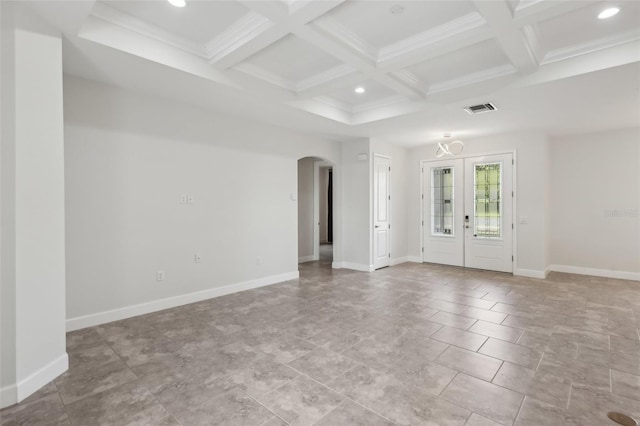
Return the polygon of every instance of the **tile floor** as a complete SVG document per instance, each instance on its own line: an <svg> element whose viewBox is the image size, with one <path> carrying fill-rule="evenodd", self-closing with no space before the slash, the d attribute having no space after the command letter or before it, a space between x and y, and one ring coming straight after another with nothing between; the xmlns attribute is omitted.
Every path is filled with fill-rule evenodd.
<svg viewBox="0 0 640 426"><path fill-rule="evenodd" d="M554 273L546 280L526 279L503 274L424 264L405 264L370 273L328 269L323 261L301 265L300 279L83 330L67 334L70 370L27 400L1 412L1 425L270 425L536 425L613 425L605 413L618 409L640 419L640 283Z"/></svg>

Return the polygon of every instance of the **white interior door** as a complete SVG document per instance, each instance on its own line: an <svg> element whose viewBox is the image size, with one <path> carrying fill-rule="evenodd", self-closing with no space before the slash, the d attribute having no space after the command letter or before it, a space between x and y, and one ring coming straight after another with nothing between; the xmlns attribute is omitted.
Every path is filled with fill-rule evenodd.
<svg viewBox="0 0 640 426"><path fill-rule="evenodd" d="M512 217L513 201L513 163L511 154L496 155L470 158L465 159L465 263L466 267L506 272L513 272L513 258L512 245L513 223Z"/></svg>
<svg viewBox="0 0 640 426"><path fill-rule="evenodd" d="M464 199L463 195L464 191L464 159L450 159L449 160L425 162L422 163L423 186L423 239L424 243L423 256L423 262L435 263L459 266L464 266L464 211L463 207Z"/></svg>
<svg viewBox="0 0 640 426"><path fill-rule="evenodd" d="M423 184L422 198L423 212L423 261L435 263L506 272L513 272L512 242L513 234L513 154L422 162Z"/></svg>
<svg viewBox="0 0 640 426"><path fill-rule="evenodd" d="M374 155L373 180L374 181L373 196L373 208L374 212L373 217L374 228L373 235L374 267L376 269L389 266L390 262L390 223L389 219L390 205L390 158Z"/></svg>

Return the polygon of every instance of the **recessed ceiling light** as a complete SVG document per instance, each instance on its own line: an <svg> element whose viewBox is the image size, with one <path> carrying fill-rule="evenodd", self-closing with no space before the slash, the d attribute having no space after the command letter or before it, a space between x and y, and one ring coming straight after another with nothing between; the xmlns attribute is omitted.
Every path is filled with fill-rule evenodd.
<svg viewBox="0 0 640 426"><path fill-rule="evenodd" d="M598 18L601 19L606 19L611 17L617 14L620 10L620 9L616 7L613 7L605 9L598 14Z"/></svg>
<svg viewBox="0 0 640 426"><path fill-rule="evenodd" d="M356 92L354 93L361 94L365 93L365 88L360 86L358 87L356 87L354 91Z"/></svg>
<svg viewBox="0 0 640 426"><path fill-rule="evenodd" d="M186 1L184 0L168 0L169 3L174 6L177 7L181 8L186 6Z"/></svg>

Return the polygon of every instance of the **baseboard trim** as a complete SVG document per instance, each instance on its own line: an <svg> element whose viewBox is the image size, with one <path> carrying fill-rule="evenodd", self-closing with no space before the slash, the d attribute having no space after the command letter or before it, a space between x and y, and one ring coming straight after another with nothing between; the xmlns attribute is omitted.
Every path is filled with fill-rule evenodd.
<svg viewBox="0 0 640 426"><path fill-rule="evenodd" d="M298 263L304 263L312 261L317 260L314 255L310 255L310 256L299 257L298 259Z"/></svg>
<svg viewBox="0 0 640 426"><path fill-rule="evenodd" d="M295 271L282 274L264 277L257 279L205 290L139 304L83 316L67 319L66 324L67 331L72 331L145 314L217 297L274 284L281 282L299 278L299 271Z"/></svg>
<svg viewBox="0 0 640 426"><path fill-rule="evenodd" d="M538 270L534 270L519 268L514 268L513 271L513 275L516 276L520 276L524 277L541 279L545 279L549 271L547 269L543 271Z"/></svg>
<svg viewBox="0 0 640 426"><path fill-rule="evenodd" d="M407 258L409 262L418 263L423 263L423 260L421 256L408 256Z"/></svg>
<svg viewBox="0 0 640 426"><path fill-rule="evenodd" d="M549 269L550 271L583 275L602 277L608 278L640 281L640 272L620 271L582 267L566 265L550 265Z"/></svg>
<svg viewBox="0 0 640 426"><path fill-rule="evenodd" d="M405 257L394 258L390 259L390 266L395 266L400 264L405 263L410 261L408 256L403 256Z"/></svg>
<svg viewBox="0 0 640 426"><path fill-rule="evenodd" d="M18 402L17 397L17 386L14 384L1 388L0 389L0 409L10 406Z"/></svg>
<svg viewBox="0 0 640 426"><path fill-rule="evenodd" d="M373 266L374 265L367 265L359 264L348 262L333 262L332 264L332 268L335 269L343 269L341 268L365 272L372 272L375 270Z"/></svg>
<svg viewBox="0 0 640 426"><path fill-rule="evenodd" d="M30 375L18 383L0 389L0 409L22 401L53 380L68 369L68 355L65 353L53 361Z"/></svg>

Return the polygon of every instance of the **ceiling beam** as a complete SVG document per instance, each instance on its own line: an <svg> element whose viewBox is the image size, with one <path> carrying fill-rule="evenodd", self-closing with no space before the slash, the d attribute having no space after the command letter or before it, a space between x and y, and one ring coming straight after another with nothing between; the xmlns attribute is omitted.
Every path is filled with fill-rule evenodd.
<svg viewBox="0 0 640 426"><path fill-rule="evenodd" d="M295 35L321 49L347 64L364 75L365 78L372 79L390 88L400 94L413 100L423 100L425 95L420 91L407 85L384 72L379 71L374 61L368 57L363 56L362 52L356 51L339 40L321 32L309 25L307 25L296 30Z"/></svg>
<svg viewBox="0 0 640 426"><path fill-rule="evenodd" d="M487 24L492 31L496 41L512 64L518 69L521 74L528 74L537 70L539 66L539 64L533 49L524 33L514 22L512 11L506 0L489 1L481 0L474 0L474 4L479 12L487 22Z"/></svg>
<svg viewBox="0 0 640 426"><path fill-rule="evenodd" d="M539 0L531 2L521 2L516 8L514 15L514 23L519 26L529 25L541 22L573 11L597 3L595 0L568 1L559 1Z"/></svg>
<svg viewBox="0 0 640 426"><path fill-rule="evenodd" d="M269 46L299 28L320 17L346 0L313 0L309 1L297 0L290 9L283 2L245 0L237 0L248 8L254 13L269 20L271 25L267 26L262 30L257 30L245 36L245 40L229 40L219 54L214 56L211 61L218 69L228 69L240 63L261 50Z"/></svg>

